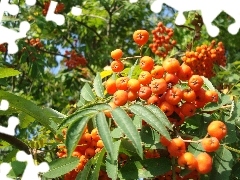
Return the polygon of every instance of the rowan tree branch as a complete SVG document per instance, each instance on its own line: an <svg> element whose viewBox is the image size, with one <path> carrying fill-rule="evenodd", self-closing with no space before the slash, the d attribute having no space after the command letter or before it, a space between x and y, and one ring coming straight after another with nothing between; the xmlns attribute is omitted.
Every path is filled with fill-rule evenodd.
<svg viewBox="0 0 240 180"><path fill-rule="evenodd" d="M20 150L22 150L28 154L32 153L30 151L30 147L26 144L17 138L16 137L1 133L0 134L0 139L1 139L7 142L15 147Z"/></svg>

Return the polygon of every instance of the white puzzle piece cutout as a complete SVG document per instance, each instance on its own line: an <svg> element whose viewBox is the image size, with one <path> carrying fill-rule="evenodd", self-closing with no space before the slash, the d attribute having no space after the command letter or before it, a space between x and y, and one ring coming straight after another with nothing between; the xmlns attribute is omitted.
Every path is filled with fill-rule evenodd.
<svg viewBox="0 0 240 180"><path fill-rule="evenodd" d="M36 4L36 0L25 0L25 1L28 6L32 6Z"/></svg>
<svg viewBox="0 0 240 180"><path fill-rule="evenodd" d="M23 151L19 151L16 155L16 159L19 161L23 162L27 162L27 164L23 174L21 180L39 180L39 173L44 173L49 171L49 166L47 162L43 162L38 165L35 165L34 162L33 158L31 154L29 155Z"/></svg>
<svg viewBox="0 0 240 180"><path fill-rule="evenodd" d="M18 51L18 47L15 41L18 39L20 39L26 37L26 33L30 30L30 24L26 21L24 21L20 23L19 32L16 31L0 25L0 44L7 43L8 43L8 53L10 54L14 54ZM19 8L17 5L13 4L9 4L8 0L1 0L0 5L0 22L2 19L5 11L12 15L17 15L19 12Z"/></svg>
<svg viewBox="0 0 240 180"><path fill-rule="evenodd" d="M240 1L238 0L205 0L155 0L155 1L151 3L151 10L155 13L159 13L162 9L162 4L166 4L171 7L178 11L178 14L174 22L178 25L183 25L186 21L184 14L184 12L200 10L202 15L204 25L206 26L207 31L210 36L215 37L219 34L220 29L212 24L212 23L217 17L221 12L224 12L231 16L235 21L233 24L229 25L228 29L229 33L233 34L233 35L237 34L240 28L240 13L239 9L240 5ZM129 0L130 3L134 3L139 1L138 0Z"/></svg>
<svg viewBox="0 0 240 180"><path fill-rule="evenodd" d="M8 121L8 126L6 127L0 126L0 133L1 133L13 136L15 135L15 130L16 126L20 123L18 118L13 116L9 118Z"/></svg>
<svg viewBox="0 0 240 180"><path fill-rule="evenodd" d="M13 136L15 135L15 129L16 127L20 122L18 118L14 116L13 116L9 118L8 121L8 126L6 127L0 126L0 133L1 133ZM1 100L0 109L0 110L5 111L9 108L9 102L6 100Z"/></svg>
<svg viewBox="0 0 240 180"><path fill-rule="evenodd" d="M71 8L71 12L74 16L78 16L82 14L82 9L78 7L73 7Z"/></svg>
<svg viewBox="0 0 240 180"><path fill-rule="evenodd" d="M61 25L63 25L65 21L65 17L64 16L60 14L56 14L54 13L58 3L59 2L51 1L49 7L46 17L46 21L52 21L56 23L56 24L60 26Z"/></svg>
<svg viewBox="0 0 240 180"><path fill-rule="evenodd" d="M9 163L4 163L0 164L0 180L14 180L11 178L7 177L7 175L10 171L12 168Z"/></svg>

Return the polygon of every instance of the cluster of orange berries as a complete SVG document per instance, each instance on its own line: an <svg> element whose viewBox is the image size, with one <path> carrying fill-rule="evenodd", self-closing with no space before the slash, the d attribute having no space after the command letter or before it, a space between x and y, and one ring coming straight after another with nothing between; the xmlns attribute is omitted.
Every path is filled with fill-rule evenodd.
<svg viewBox="0 0 240 180"><path fill-rule="evenodd" d="M29 40L26 40L25 42L30 44L30 46L38 48L42 48L43 46L43 45L39 38L34 38L36 39L33 38Z"/></svg>
<svg viewBox="0 0 240 180"><path fill-rule="evenodd" d="M95 128L89 132L87 126L76 148L72 154L72 156L77 157L78 157L80 161L76 168L71 171L64 176L64 180L71 180L75 179L78 173L79 172L83 169L85 165L91 157L92 158L97 153L101 151L101 150L104 146L103 142L99 136L97 128ZM67 156L67 150L65 146L63 145L59 145L58 148L57 156L60 158L68 157ZM66 137L67 129L65 129L61 132L63 132L64 140ZM104 173L102 171L102 177Z"/></svg>
<svg viewBox="0 0 240 180"><path fill-rule="evenodd" d="M79 54L74 50L70 51L65 51L65 56L69 56L69 58L64 60L66 66L71 69L76 68L78 66L85 66L87 64L87 60L80 54Z"/></svg>
<svg viewBox="0 0 240 180"><path fill-rule="evenodd" d="M204 107L206 103L218 101L218 92L211 90L205 90L203 87L204 82L201 76L197 75L194 75L190 67L184 63L180 65L179 61L174 58L169 58L163 61L162 65L155 65L154 61L151 57L147 56L143 56L140 60L139 64L142 70L139 75L137 79L126 77L119 77L116 79L110 78L106 81L105 86L106 90L108 94L113 95L113 101L109 104L113 107L120 106L124 106L127 102L132 102L139 99L146 102L148 104L154 104L160 108L168 117L170 121L176 125L181 125L184 121L185 117L193 116L196 110L196 109ZM184 83L184 80L187 86L183 88L179 87L180 83ZM116 72L116 70L112 66L112 70ZM175 116L178 115L178 118Z"/></svg>
<svg viewBox="0 0 240 180"><path fill-rule="evenodd" d="M50 5L50 1L46 2L44 2L42 13L45 17L46 16ZM54 13L57 13L55 14L62 12L64 10L65 6L63 3L58 3L57 5Z"/></svg>
<svg viewBox="0 0 240 180"><path fill-rule="evenodd" d="M174 32L172 28L169 28L165 26L164 25L162 22L159 22L157 26L154 30L152 30L153 37L153 41L149 46L152 52L158 56L161 57L165 58L168 54L169 50L170 52L176 44L176 40L173 40L173 38Z"/></svg>
<svg viewBox="0 0 240 180"><path fill-rule="evenodd" d="M197 170L196 171L201 174L206 174L212 170L212 166L213 162L212 157L208 153L217 151L220 146L220 142L227 134L227 129L226 124L219 120L214 120L208 125L207 130L208 135L199 141L195 142L196 143L201 143L202 147L205 152L201 152L195 157L191 152L187 152L186 149L186 144L184 140L182 138L178 137L174 138L169 141L164 136L160 136L160 141L162 145L166 147L171 157L173 157L177 158L178 165L181 167L186 168L191 171Z"/></svg>
<svg viewBox="0 0 240 180"><path fill-rule="evenodd" d="M213 77L215 74L214 69L214 65L222 66L226 66L226 60L225 49L222 42L217 43L213 40L210 45L204 45L198 46L196 47L196 51L187 51L183 57L182 58L182 59L185 63L191 67L195 74L201 75L206 77L209 78Z"/></svg>

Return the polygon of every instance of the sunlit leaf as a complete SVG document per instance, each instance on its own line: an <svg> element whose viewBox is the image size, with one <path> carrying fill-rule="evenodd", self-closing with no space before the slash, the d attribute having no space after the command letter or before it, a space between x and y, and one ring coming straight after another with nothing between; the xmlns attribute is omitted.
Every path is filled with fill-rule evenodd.
<svg viewBox="0 0 240 180"><path fill-rule="evenodd" d="M96 78L95 76L94 83L93 82L94 89L95 91L97 96L103 98L104 96L104 90L101 77L100 74L101 73L97 73Z"/></svg>
<svg viewBox="0 0 240 180"><path fill-rule="evenodd" d="M89 119L89 118L90 117L86 116L81 118L80 119L73 122L68 128L67 134L66 137L66 144L68 157L70 157L75 149L81 137L84 132L86 126Z"/></svg>
<svg viewBox="0 0 240 180"><path fill-rule="evenodd" d="M132 120L128 115L122 108L118 107L112 110L112 116L114 120L117 124L120 129L121 127L122 132L131 140L139 155L141 158L143 155L143 153L141 143L141 139L139 134Z"/></svg>
<svg viewBox="0 0 240 180"><path fill-rule="evenodd" d="M56 178L67 173L72 170L77 166L79 162L79 158L75 157L72 157L68 158L62 158L51 161L53 162L48 163L50 168L50 170L42 175L45 177L48 178Z"/></svg>

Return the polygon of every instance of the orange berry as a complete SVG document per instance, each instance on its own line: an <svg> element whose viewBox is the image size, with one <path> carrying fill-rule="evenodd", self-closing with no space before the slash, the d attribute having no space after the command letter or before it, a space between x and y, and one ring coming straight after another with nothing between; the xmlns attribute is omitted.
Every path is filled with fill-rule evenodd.
<svg viewBox="0 0 240 180"><path fill-rule="evenodd" d="M165 60L162 65L166 72L167 71L169 73L176 73L178 72L180 68L180 64L178 60L174 58L169 58Z"/></svg>
<svg viewBox="0 0 240 180"><path fill-rule="evenodd" d="M205 152L203 152L199 154L196 158L197 162L197 166L196 170L201 174L205 174L209 173L212 169L212 167L213 161L211 156Z"/></svg>
<svg viewBox="0 0 240 180"><path fill-rule="evenodd" d="M158 79L156 79L152 80L150 85L152 93L157 94L155 95L159 95L165 93L167 90L167 85L166 81L162 78Z"/></svg>
<svg viewBox="0 0 240 180"><path fill-rule="evenodd" d="M190 170L195 170L197 166L197 161L193 154L189 152L185 152L185 153L181 155L178 159L178 165L184 167L186 167Z"/></svg>
<svg viewBox="0 0 240 180"><path fill-rule="evenodd" d="M205 101L208 102L218 102L218 93L216 91L210 90L206 90L205 93Z"/></svg>
<svg viewBox="0 0 240 180"><path fill-rule="evenodd" d="M105 86L107 93L112 95L113 94L117 91L116 82L116 80L115 80L111 78L107 80L105 84Z"/></svg>
<svg viewBox="0 0 240 180"><path fill-rule="evenodd" d="M97 148L103 148L104 146L103 141L102 140L98 140L97 143Z"/></svg>
<svg viewBox="0 0 240 180"><path fill-rule="evenodd" d="M140 46L141 46L147 43L147 42L149 38L149 33L145 30L138 30L134 32L133 35L133 39L135 42L136 43Z"/></svg>
<svg viewBox="0 0 240 180"><path fill-rule="evenodd" d="M185 142L180 138L175 138L173 139L172 139L170 143L167 147L168 151L169 152L171 156L175 157L179 157L180 156L184 153L185 153L186 149Z"/></svg>
<svg viewBox="0 0 240 180"><path fill-rule="evenodd" d="M217 121L212 121L208 126L207 131L210 136L215 137L219 140L222 140L227 134L227 128L225 124L226 123L221 122L223 121L215 120Z"/></svg>
<svg viewBox="0 0 240 180"><path fill-rule="evenodd" d="M111 66L112 71L118 73L116 72L121 72L124 68L124 64L120 61L112 61Z"/></svg>
<svg viewBox="0 0 240 180"><path fill-rule="evenodd" d="M140 89L138 94L141 99L146 100L151 97L152 93L151 88L148 86L142 86Z"/></svg>
<svg viewBox="0 0 240 180"><path fill-rule="evenodd" d="M135 92L139 91L140 87L140 82L136 79L129 79L128 83L127 84L128 90L131 91Z"/></svg>
<svg viewBox="0 0 240 180"><path fill-rule="evenodd" d="M165 96L165 100L169 103L173 105L177 105L181 100L182 98L182 94L183 94L181 89L180 89L176 87L172 87L172 88L167 90L167 92Z"/></svg>
<svg viewBox="0 0 240 180"><path fill-rule="evenodd" d="M118 90L114 93L113 98L113 100L114 104L118 106L122 106L126 104L128 100L128 93L126 91L122 90Z"/></svg>
<svg viewBox="0 0 240 180"><path fill-rule="evenodd" d="M152 74L151 76L150 72L146 71L142 71L139 75L138 80L142 85L147 85L151 83L152 79Z"/></svg>
<svg viewBox="0 0 240 180"><path fill-rule="evenodd" d="M203 138L201 142L203 149L207 152L212 152L216 151L219 147L220 145L219 140L215 137L211 137L209 138Z"/></svg>
<svg viewBox="0 0 240 180"><path fill-rule="evenodd" d="M95 141L96 141L100 140L100 136L99 136L97 128L94 128L91 132L92 140Z"/></svg>
<svg viewBox="0 0 240 180"><path fill-rule="evenodd" d="M111 57L116 60L119 60L123 55L123 53L121 49L115 49L115 50L111 52Z"/></svg>
<svg viewBox="0 0 240 180"><path fill-rule="evenodd" d="M187 102L186 102L182 104L180 108L181 109L181 113L185 116L193 116L195 113L196 109L195 105Z"/></svg>
<svg viewBox="0 0 240 180"><path fill-rule="evenodd" d="M140 66L143 71L149 71L149 72L153 69L154 63L154 61L151 57L147 56L143 56L140 60Z"/></svg>
<svg viewBox="0 0 240 180"><path fill-rule="evenodd" d="M167 147L171 142L172 141L170 141L164 136L160 135L160 142L162 145Z"/></svg>
<svg viewBox="0 0 240 180"><path fill-rule="evenodd" d="M189 78L188 83L189 87L195 91L198 90L202 87L203 83L204 83L202 77L198 75L193 75Z"/></svg>
<svg viewBox="0 0 240 180"><path fill-rule="evenodd" d="M168 102L166 101L164 101L160 103L159 108L164 112L166 116L169 116L173 114L174 110L174 106Z"/></svg>
<svg viewBox="0 0 240 180"><path fill-rule="evenodd" d="M116 86L118 90L127 90L128 88L128 84L129 78L127 77L121 77L117 79L116 80Z"/></svg>
<svg viewBox="0 0 240 180"><path fill-rule="evenodd" d="M195 91L194 91L191 89L185 89L181 92L183 92L182 99L187 102L194 102L196 98L196 94Z"/></svg>
<svg viewBox="0 0 240 180"><path fill-rule="evenodd" d="M85 150L85 155L88 159L92 158L95 154L95 150L92 148L90 147Z"/></svg>

